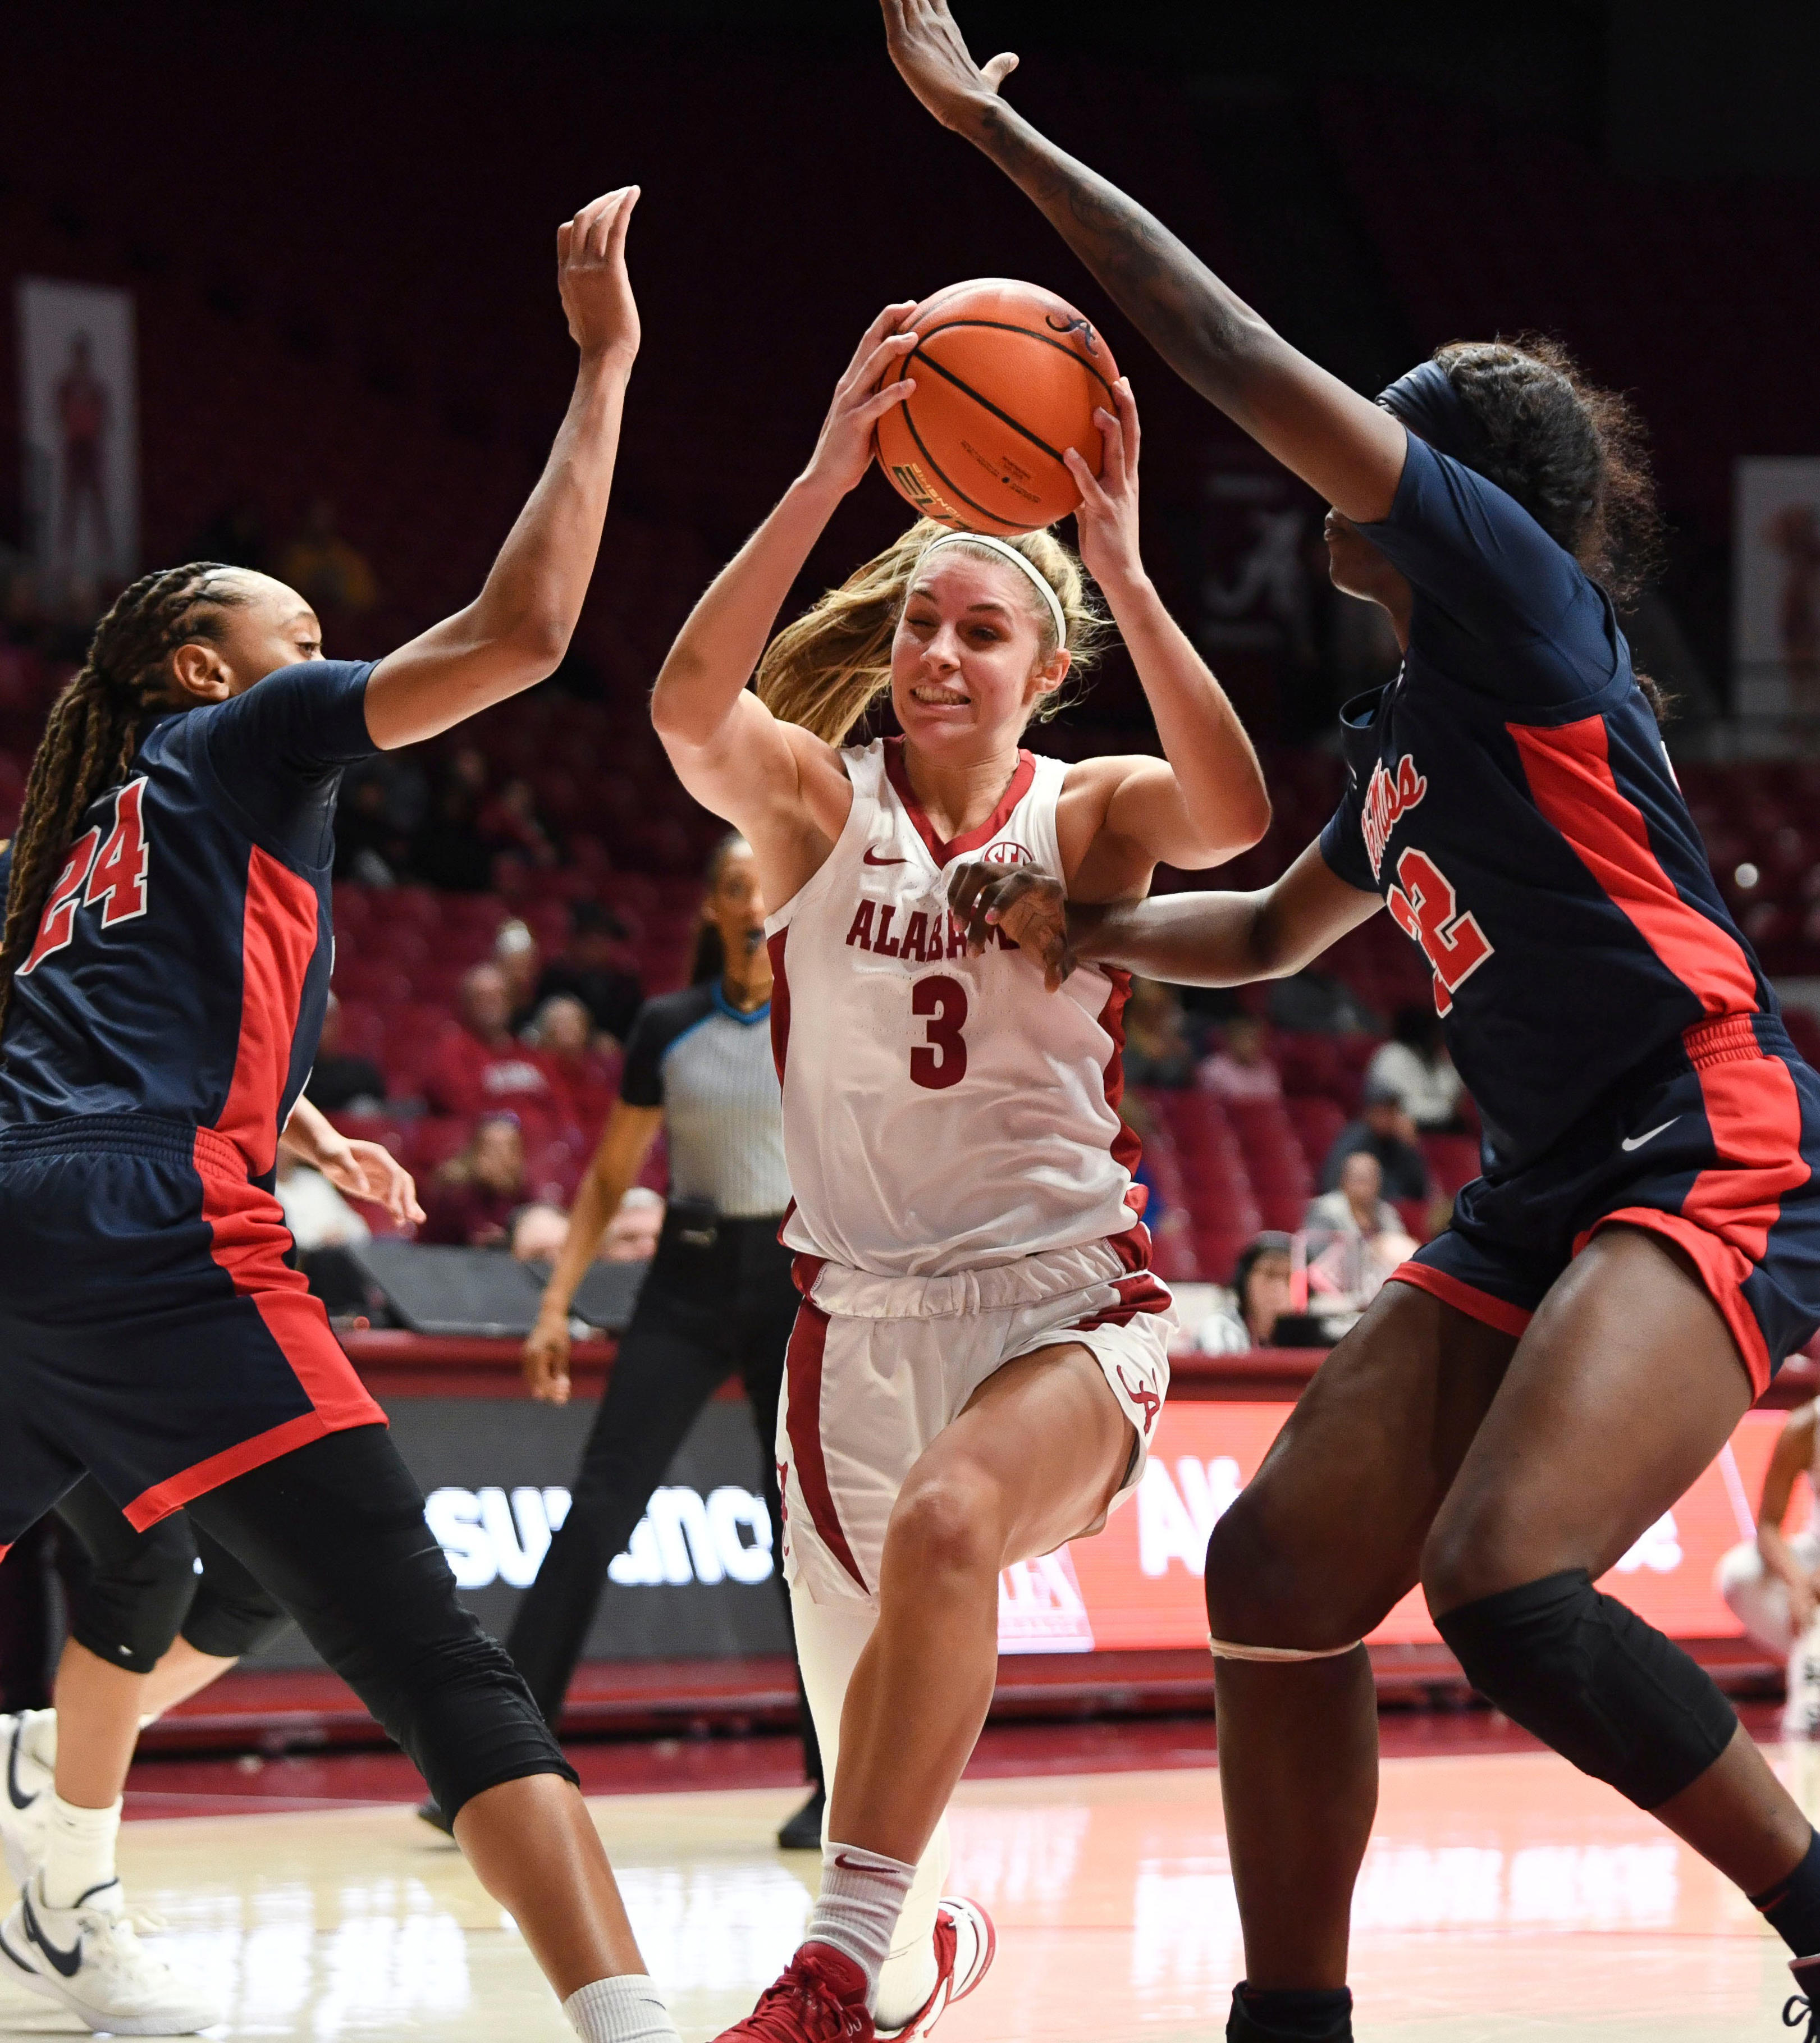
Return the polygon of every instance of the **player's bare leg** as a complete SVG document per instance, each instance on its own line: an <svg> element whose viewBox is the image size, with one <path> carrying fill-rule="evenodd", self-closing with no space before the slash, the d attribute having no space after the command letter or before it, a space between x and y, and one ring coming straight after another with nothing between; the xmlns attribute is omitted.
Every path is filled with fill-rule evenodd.
<svg viewBox="0 0 1820 2043"><path fill-rule="evenodd" d="M1505 1381L1465 1460L1428 1541L1422 1573L1430 1604L1442 1623L1487 1599L1579 1569L1596 1581L1684 1493L1728 1440L1754 1395L1724 1317L1680 1250L1650 1232L1620 1225L1599 1234L1553 1287L1519 1347ZM1812 1829L1749 1738L1734 1727L1718 1756L1671 1795L1643 1804L1751 1896L1772 1889L1802 1862L1813 1840ZM1647 1715L1627 1723L1629 1737L1642 1744L1659 1733ZM1815 1896L1816 1929L1803 1956L1820 1953L1820 1894Z"/></svg>
<svg viewBox="0 0 1820 2043"><path fill-rule="evenodd" d="M453 1834L488 1892L512 1915L554 1990L561 1999L596 1980L644 1972L645 1967L600 1838L580 1792L558 1776L544 1773L508 1781L481 1792L464 1804L454 1819Z"/></svg>
<svg viewBox="0 0 1820 2043"><path fill-rule="evenodd" d="M1421 1552L1432 1520L1507 1366L1515 1340L1469 1318L1422 1290L1391 1282L1323 1365L1251 1483L1220 1520L1210 1543L1205 1581L1211 1631L1220 1641L1327 1654L1360 1641L1418 1580ZM1220 1779L1245 1948L1247 1986L1263 1991L1337 1990L1345 1984L1352 1888L1376 1813L1378 1728L1374 1685L1363 1648L1289 1665L1220 1658L1216 1664Z"/></svg>
<svg viewBox="0 0 1820 2043"><path fill-rule="evenodd" d="M830 1836L911 1863L920 1856L959 1780L985 1719L996 1676L998 1574L1005 1566L1052 1550L1098 1522L1124 1479L1134 1447L1133 1432L1090 1351L1070 1344L1044 1350L1009 1363L990 1377L914 1466L895 1504L884 1543L876 1627L854 1670L841 1719L841 1758L830 1803Z"/></svg>

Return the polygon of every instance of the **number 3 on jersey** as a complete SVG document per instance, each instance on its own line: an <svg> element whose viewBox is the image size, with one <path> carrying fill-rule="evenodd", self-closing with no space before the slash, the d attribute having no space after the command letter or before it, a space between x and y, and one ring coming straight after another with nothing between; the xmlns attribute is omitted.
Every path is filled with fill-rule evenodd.
<svg viewBox="0 0 1820 2043"><path fill-rule="evenodd" d="M967 1069L967 1050L963 1032L969 1010L965 986L946 975L918 979L911 990L912 1014L924 1019L925 1041L910 1049L910 1072L913 1083L928 1090L943 1090L960 1082Z"/></svg>
<svg viewBox="0 0 1820 2043"><path fill-rule="evenodd" d="M113 822L104 843L98 827L90 829L74 843L47 899L32 953L19 969L20 976L29 974L45 958L67 946L72 940L79 906L100 906L102 929L146 913L148 850L141 816L146 780L143 776L128 782L117 795Z"/></svg>
<svg viewBox="0 0 1820 2043"><path fill-rule="evenodd" d="M1390 888L1386 902L1395 922L1420 946L1434 970L1434 1000L1438 1014L1445 1016L1451 1010L1453 994L1494 951L1472 914L1458 912L1454 888L1427 853L1411 846L1402 852L1397 867L1398 884Z"/></svg>

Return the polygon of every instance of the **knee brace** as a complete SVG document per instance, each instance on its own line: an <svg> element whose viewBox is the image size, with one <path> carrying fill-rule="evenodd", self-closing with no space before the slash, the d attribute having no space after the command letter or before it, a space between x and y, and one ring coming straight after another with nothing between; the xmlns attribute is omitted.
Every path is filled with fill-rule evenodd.
<svg viewBox="0 0 1820 2043"><path fill-rule="evenodd" d="M71 1635L83 1647L108 1663L137 1675L149 1674L173 1642L187 1614L197 1588L196 1548L187 1524L178 1513L149 1527L121 1550L96 1561L87 1585L71 1613Z"/></svg>
<svg viewBox="0 0 1820 2043"><path fill-rule="evenodd" d="M1737 1716L1711 1681L1686 1654L1618 1600L1595 1591L1585 1570L1565 1571L1463 1605L1435 1619L1440 1634L1475 1688L1509 1716L1592 1777L1604 1780L1643 1810L1653 1811L1692 1784L1724 1750L1737 1730Z"/></svg>

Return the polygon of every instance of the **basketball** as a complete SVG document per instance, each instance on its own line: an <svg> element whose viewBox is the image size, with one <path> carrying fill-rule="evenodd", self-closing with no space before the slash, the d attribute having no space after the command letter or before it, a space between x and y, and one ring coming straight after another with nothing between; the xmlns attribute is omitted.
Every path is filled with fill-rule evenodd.
<svg viewBox="0 0 1820 2043"><path fill-rule="evenodd" d="M1119 373L1104 339L1076 309L1052 291L1016 279L984 278L952 285L919 305L910 322L919 343L891 374L915 381L914 395L883 415L876 431L879 465L895 489L920 512L952 528L1010 535L1048 525L1077 508L1081 496L1062 455L1072 445L1098 473L1103 453L1094 409L1113 408L1110 387Z"/></svg>

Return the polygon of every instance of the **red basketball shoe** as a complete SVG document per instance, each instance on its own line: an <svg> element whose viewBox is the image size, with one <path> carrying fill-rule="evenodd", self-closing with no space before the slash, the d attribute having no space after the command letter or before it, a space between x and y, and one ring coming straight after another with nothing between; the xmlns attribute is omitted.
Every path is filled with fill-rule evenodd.
<svg viewBox="0 0 1820 2043"><path fill-rule="evenodd" d="M721 2034L716 2043L874 2043L875 2028L866 2004L867 1980L863 1969L844 1953L827 1945L811 1942L802 1945L777 1982L763 1994L752 2014Z"/></svg>
<svg viewBox="0 0 1820 2043"><path fill-rule="evenodd" d="M912 2040L927 2037L945 2009L971 1992L982 1981L996 1953L996 1931L990 1918L979 1903L962 1897L944 1897L939 1905L934 1934L938 1979L928 2001L901 2029L876 2030L881 2043L912 2043Z"/></svg>

